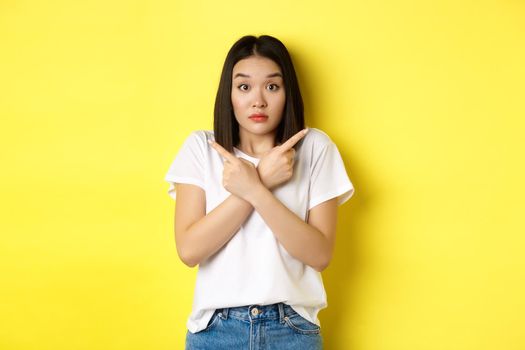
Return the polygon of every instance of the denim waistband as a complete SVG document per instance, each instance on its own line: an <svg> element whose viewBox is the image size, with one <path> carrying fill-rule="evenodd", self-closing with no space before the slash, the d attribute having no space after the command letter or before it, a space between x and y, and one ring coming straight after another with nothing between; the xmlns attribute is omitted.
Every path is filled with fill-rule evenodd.
<svg viewBox="0 0 525 350"><path fill-rule="evenodd" d="M268 320L277 319L281 322L285 322L284 317L289 316L296 315L297 313L292 307L281 302L279 303L268 305L256 305L258 304L236 307L219 309L217 310L221 315L223 319L231 317L245 321Z"/></svg>

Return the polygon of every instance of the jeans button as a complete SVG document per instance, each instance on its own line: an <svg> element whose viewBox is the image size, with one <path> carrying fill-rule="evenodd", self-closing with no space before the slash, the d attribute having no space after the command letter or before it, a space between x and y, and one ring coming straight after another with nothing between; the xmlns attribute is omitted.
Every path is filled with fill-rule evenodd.
<svg viewBox="0 0 525 350"><path fill-rule="evenodd" d="M257 316L259 314L259 310L257 308L253 308L251 311L251 313L253 316Z"/></svg>

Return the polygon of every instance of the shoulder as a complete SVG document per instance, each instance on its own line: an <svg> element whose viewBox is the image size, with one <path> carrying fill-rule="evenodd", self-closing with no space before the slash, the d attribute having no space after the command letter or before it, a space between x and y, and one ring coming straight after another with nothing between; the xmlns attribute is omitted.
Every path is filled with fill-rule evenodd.
<svg viewBox="0 0 525 350"><path fill-rule="evenodd" d="M185 142L195 147L205 148L207 146L207 142L209 139L214 140L214 132L209 130L195 130L190 133L187 137Z"/></svg>
<svg viewBox="0 0 525 350"><path fill-rule="evenodd" d="M308 133L304 137L303 141L302 146L311 149L323 149L328 145L332 144L332 141L328 134L321 130L322 129L308 127Z"/></svg>

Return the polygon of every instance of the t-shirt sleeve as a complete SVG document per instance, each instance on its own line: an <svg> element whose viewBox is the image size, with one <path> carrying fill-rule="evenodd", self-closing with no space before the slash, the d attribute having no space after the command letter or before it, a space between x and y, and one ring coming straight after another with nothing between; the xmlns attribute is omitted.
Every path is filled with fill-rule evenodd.
<svg viewBox="0 0 525 350"><path fill-rule="evenodd" d="M190 184L198 186L205 190L204 172L205 154L203 145L205 141L197 132L193 132L187 137L165 176L165 179L170 185L167 193L174 199L176 199L176 194L175 183L179 183Z"/></svg>
<svg viewBox="0 0 525 350"><path fill-rule="evenodd" d="M309 205L308 210L323 202L338 196L338 205L341 205L349 199L354 193L354 187L348 176L341 156L335 144L330 140L319 153L314 162L312 169L309 198Z"/></svg>

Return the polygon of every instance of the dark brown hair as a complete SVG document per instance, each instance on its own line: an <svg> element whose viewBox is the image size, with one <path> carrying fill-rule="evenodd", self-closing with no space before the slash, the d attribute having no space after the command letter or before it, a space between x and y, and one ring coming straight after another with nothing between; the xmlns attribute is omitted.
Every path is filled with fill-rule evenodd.
<svg viewBox="0 0 525 350"><path fill-rule="evenodd" d="M241 38L233 44L227 55L222 71L214 108L214 130L216 142L232 153L233 148L239 144L239 126L234 114L231 100L232 78L233 67L239 60L256 55L271 59L279 66L282 72L286 97L282 120L277 128L275 143L282 143L304 128L304 107L297 78L289 52L281 41L271 36L263 35L257 37L250 35Z"/></svg>

